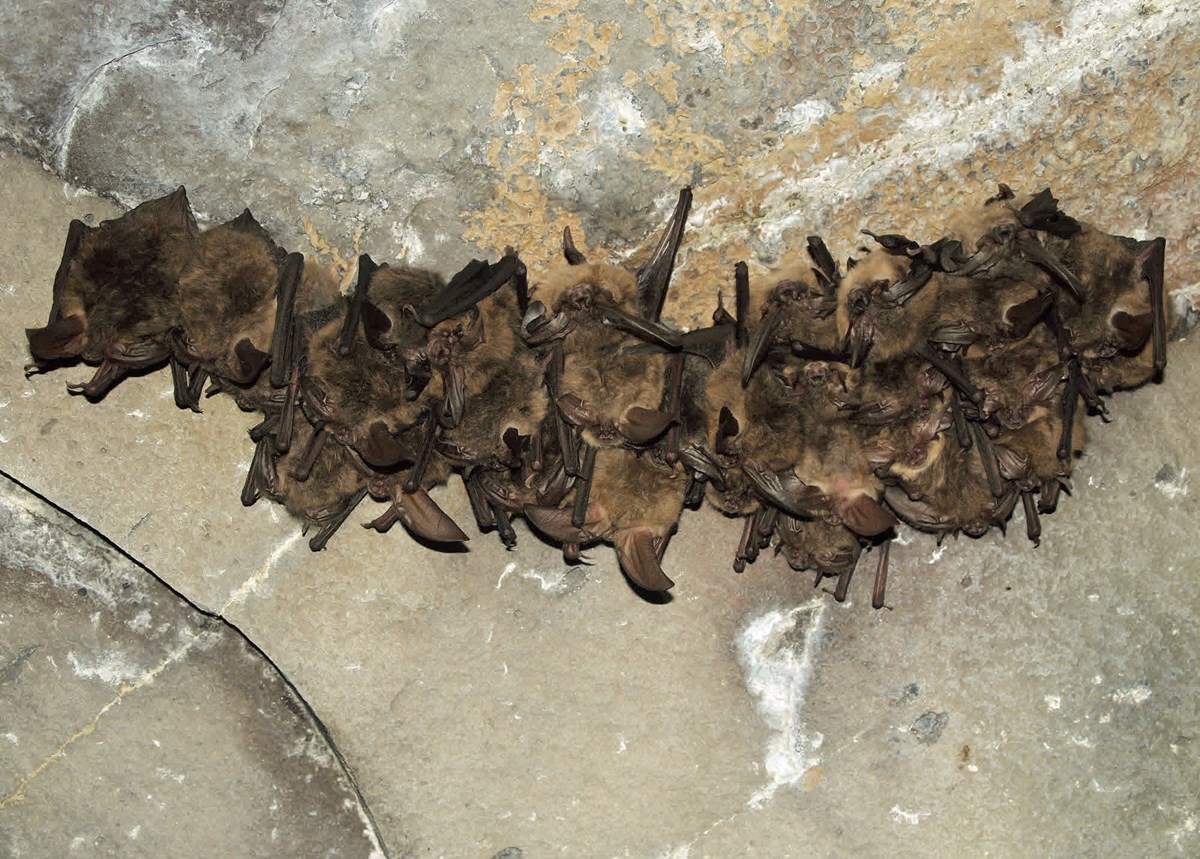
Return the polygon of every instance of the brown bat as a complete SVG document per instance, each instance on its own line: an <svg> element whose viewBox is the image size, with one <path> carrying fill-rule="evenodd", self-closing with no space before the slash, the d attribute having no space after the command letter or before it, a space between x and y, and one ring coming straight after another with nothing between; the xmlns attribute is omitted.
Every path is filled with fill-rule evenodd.
<svg viewBox="0 0 1200 859"><path fill-rule="evenodd" d="M664 353L639 351L638 345L649 344L672 351L680 349L678 335L658 322L691 202L691 189L683 188L670 221L646 262L634 273L613 265L589 262L575 246L569 230L564 230L564 263L550 269L535 282L521 331L525 343L540 350L545 364L545 383L553 404L555 436L566 474L576 479L572 516L575 528L583 528L596 447L643 447L653 444L679 417L661 407L664 400L677 401L681 376L668 373L669 360ZM564 543L564 553L570 557L578 552L574 543ZM677 390L664 394L668 379Z"/></svg>
<svg viewBox="0 0 1200 859"><path fill-rule="evenodd" d="M309 546L320 550L366 495L391 502L368 526L383 531L400 521L418 539L440 545L468 539L427 492L459 472L480 528L515 544L511 516L523 515L574 562L585 544L610 542L629 581L647 595L672 588L662 557L684 507L708 502L745 522L733 562L739 572L773 543L791 567L838 579L832 595L844 601L863 549L878 548L871 605L883 608L893 527L899 520L939 536L1004 528L1020 500L1030 541L1042 539L1040 515L1054 510L1085 440L1080 411L1104 415L1106 394L1162 377L1170 316L1163 285L1165 241L1113 237L1067 216L1049 190L1020 196L1005 185L987 203L948 214L941 237L931 243L866 231L875 245L843 272L816 236L753 285L746 264L735 267L733 314L718 300L711 327L684 332L660 320L691 201L691 189L681 191L670 221L639 267L590 262L564 229L563 262L535 275L531 296L524 267L511 250L493 264L474 259L452 278L360 257L357 284L344 299L324 269L278 248L249 212L202 233L197 230L183 189L94 228L70 224L46 326L26 330L35 372L81 360L98 366L91 382L69 388L97 400L124 375L170 363L177 404L198 411L201 392L230 394L242 408L263 414L241 500L248 505L266 494L316 529Z"/></svg>
<svg viewBox="0 0 1200 859"><path fill-rule="evenodd" d="M756 293L750 293L743 310L739 301L738 319L747 321L757 306L760 319L751 334L743 334L739 327L737 346L745 349L742 370L742 382L744 386L770 353L781 351L812 359L841 359L844 352L838 329L837 302L842 276L823 240L815 235L807 238L806 261L793 257L769 274L763 282L770 285L769 291L760 299Z"/></svg>
<svg viewBox="0 0 1200 859"><path fill-rule="evenodd" d="M443 380L425 372L415 356L425 345L429 331L404 308L426 306L439 299L447 285L434 275L420 271L375 266L367 256L361 260L356 292L344 318L331 321L314 334L308 347L301 383L304 412L315 429L312 445L322 444L326 435L356 456L363 470L372 476L366 482L373 496L391 498L392 506L372 525L384 531L398 520L420 537L436 542L458 542L468 538L428 497L426 489L449 478L449 466L432 455L440 416L445 403ZM312 454L301 458L307 464Z"/></svg>
<svg viewBox="0 0 1200 859"><path fill-rule="evenodd" d="M1079 358L1092 385L1100 392L1131 388L1161 377L1166 361L1166 335L1172 323L1164 293L1163 278L1165 239L1138 241L1103 233L1085 224L1076 234L1051 241L1064 264L1078 273L1083 297L1078 304L1063 303L1059 310L1059 320L1071 351Z"/></svg>
<svg viewBox="0 0 1200 859"><path fill-rule="evenodd" d="M315 447L311 442L314 431L305 421L297 429L297 443L287 452L268 466L269 474L263 481L266 495L282 504L302 521L303 534L315 526L318 532L308 541L311 551L320 551L368 493L368 481L349 450L332 440ZM298 476L299 461L307 455L312 459L303 465L302 477Z"/></svg>
<svg viewBox="0 0 1200 859"><path fill-rule="evenodd" d="M530 506L525 509L525 516L539 531L564 544L582 545L603 540L614 545L621 568L633 583L643 590L654 592L669 590L675 583L662 571L661 558L682 510L686 479L680 471L655 461L653 457L618 448L594 449L596 458L582 525L574 524L574 504L556 508Z"/></svg>
<svg viewBox="0 0 1200 859"><path fill-rule="evenodd" d="M171 362L177 405L199 411L199 397L208 376L215 375L244 386L252 385L270 362L277 287L286 253L277 247L247 209L237 219L205 231L195 240L192 254L179 275L178 288L179 325L175 330L175 347Z"/></svg>
<svg viewBox="0 0 1200 859"><path fill-rule="evenodd" d="M99 365L90 382L68 385L68 391L97 401L125 375L165 364L171 354L170 333L179 323L176 293L179 274L190 255L198 232L183 186L174 193L142 204L124 215L92 228L77 220L71 222L60 265L54 281L53 302L47 326L25 330L34 362L26 367L27 376L53 365L80 360Z"/></svg>

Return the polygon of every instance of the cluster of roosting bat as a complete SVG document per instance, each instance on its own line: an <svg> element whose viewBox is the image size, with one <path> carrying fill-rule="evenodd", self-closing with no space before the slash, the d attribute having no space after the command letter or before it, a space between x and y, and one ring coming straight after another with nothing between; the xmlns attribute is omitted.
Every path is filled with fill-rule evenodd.
<svg viewBox="0 0 1200 859"><path fill-rule="evenodd" d="M90 381L68 389L96 401L127 373L169 365L178 406L198 411L202 394L224 393L263 418L249 433L256 447L241 498L249 506L265 494L302 518L318 551L367 494L391 503L369 526L384 532L396 523L435 546L468 538L427 492L457 474L464 483L479 527L514 545L512 517L522 516L574 562L588 543L611 543L626 575L643 592L669 589L662 558L683 510L707 502L745 523L732 563L738 572L772 544L795 569L837 578L835 596L842 600L864 548L878 548L872 604L883 606L889 542L899 521L935 535L1003 528L1020 501L1029 539L1040 539L1039 515L1053 510L1084 441L1082 411L1104 414L1102 395L1160 377L1165 364L1164 240L1138 241L1106 234L1063 213L1049 190L1020 196L1004 185L986 204L953 215L933 243L867 232L873 246L841 269L819 237L756 284L740 262L729 284L713 284L712 324L686 331L660 318L692 197L685 188L662 236L635 270L587 258L564 229L561 263L533 274L510 249L495 264L473 260L447 282L434 273L359 259L355 289L344 297L325 270L279 248L248 211L228 223L198 231L183 188L93 229L76 220L70 225L47 326L27 330L34 372L81 360L98 367Z"/></svg>

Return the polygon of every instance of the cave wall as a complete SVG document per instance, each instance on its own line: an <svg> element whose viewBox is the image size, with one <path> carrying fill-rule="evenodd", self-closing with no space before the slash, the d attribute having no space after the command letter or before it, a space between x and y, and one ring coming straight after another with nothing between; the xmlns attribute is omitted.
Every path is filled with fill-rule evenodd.
<svg viewBox="0 0 1200 859"><path fill-rule="evenodd" d="M68 180L132 204L184 183L200 215L224 220L247 205L286 243L348 270L358 250L450 271L471 254L496 254L511 244L533 265L555 254L562 226L571 226L580 245L624 254L645 243L685 182L696 188L696 206L671 316L702 318L738 258L765 267L818 231L840 257L856 250L860 229L902 229L925 241L937 238L947 209L990 196L999 181L1028 191L1050 185L1068 212L1116 233L1169 238L1168 283L1175 288L1200 281L1196 142L1199 123L1191 104L1200 56L1200 21L1185 4L1035 0L1018 4L760 0L723 5L701 0L614 4L576 0L525 0L468 6L427 1L109 2L17 3L0 10L0 133Z"/></svg>

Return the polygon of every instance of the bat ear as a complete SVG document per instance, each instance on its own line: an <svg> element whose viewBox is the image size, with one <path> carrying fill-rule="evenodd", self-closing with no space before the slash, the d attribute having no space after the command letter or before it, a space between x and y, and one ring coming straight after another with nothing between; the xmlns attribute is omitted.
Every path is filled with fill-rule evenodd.
<svg viewBox="0 0 1200 859"><path fill-rule="evenodd" d="M598 422L599 417L592 406L574 394L563 394L557 398L555 402L561 415L567 422L576 427L585 426L592 426Z"/></svg>
<svg viewBox="0 0 1200 859"><path fill-rule="evenodd" d="M740 424L727 406L722 406L718 418L716 445L718 454L727 453L726 441L740 434Z"/></svg>
<svg viewBox="0 0 1200 859"><path fill-rule="evenodd" d="M649 528L639 527L619 532L615 538L615 546L619 562L626 575L637 585L644 590L655 592L667 591L675 584L662 570L655 546L655 539Z"/></svg>
<svg viewBox="0 0 1200 859"><path fill-rule="evenodd" d="M387 344L382 339L392 327L392 321L387 314L371 301L365 300L362 306L362 324L367 341L375 350L383 350Z"/></svg>
<svg viewBox="0 0 1200 859"><path fill-rule="evenodd" d="M470 539L422 488L411 492L402 492L394 497L393 508L397 516L407 529L417 536L433 542L464 542Z"/></svg>
<svg viewBox="0 0 1200 859"><path fill-rule="evenodd" d="M378 420L369 425L366 439L354 447L368 464L377 468L391 468L403 465L411 465L416 463L416 453L400 442L388 429L384 421Z"/></svg>
<svg viewBox="0 0 1200 859"><path fill-rule="evenodd" d="M190 206L185 187L181 184L175 191L162 197L142 203L120 219L132 216L132 221L142 217L148 217L161 223L165 228L181 230L188 233L197 233L198 229Z"/></svg>
<svg viewBox="0 0 1200 859"><path fill-rule="evenodd" d="M236 218L227 222L224 226L237 232L245 234L261 240L267 247L269 256L274 260L277 265L281 266L288 253L276 244L270 234L255 218L249 208L245 208Z"/></svg>
<svg viewBox="0 0 1200 859"><path fill-rule="evenodd" d="M637 281L641 313L644 318L653 321L659 320L688 215L692 201L691 187L684 187L679 194L677 205L649 260L637 272Z"/></svg>
<svg viewBox="0 0 1200 859"><path fill-rule="evenodd" d="M525 505L522 512L528 520L538 531L559 542L575 544L593 542L598 538L585 527L581 528L572 523L572 509L531 505ZM585 524L598 520L598 512L593 504L589 504L585 517Z"/></svg>
<svg viewBox="0 0 1200 859"><path fill-rule="evenodd" d="M1014 213L1023 226L1029 229L1047 232L1062 238L1069 238L1081 231L1081 225L1074 219L1062 212L1059 208L1057 199L1053 195L1049 188L1045 188Z"/></svg>
<svg viewBox="0 0 1200 859"><path fill-rule="evenodd" d="M619 427L621 435L629 441L635 444L648 444L667 430L669 426L677 422L676 416L670 413L659 410L654 410L632 405L624 412Z"/></svg>
<svg viewBox="0 0 1200 859"><path fill-rule="evenodd" d="M997 194L986 200L984 205L990 205L999 202L1013 199L1015 196L1013 189L1004 183L999 183Z"/></svg>
<svg viewBox="0 0 1200 859"><path fill-rule="evenodd" d="M72 264L84 240L97 230L87 225L82 220L74 219L70 222L59 266L56 272L53 284L53 300L48 323L52 324L62 317L62 301Z"/></svg>
<svg viewBox="0 0 1200 859"><path fill-rule="evenodd" d="M71 315L56 321L42 328L25 329L31 355L38 361L50 361L78 357L84 348L86 329L86 324L82 315Z"/></svg>
<svg viewBox="0 0 1200 859"><path fill-rule="evenodd" d="M247 207L235 218L225 223L225 226L236 231L254 235L264 235L266 232L253 215L250 209Z"/></svg>
<svg viewBox="0 0 1200 859"><path fill-rule="evenodd" d="M1153 317L1152 313L1133 315L1123 311L1117 311L1110 316L1109 322L1116 335L1114 339L1117 348L1126 353L1137 352L1143 347L1153 331Z"/></svg>
<svg viewBox="0 0 1200 859"><path fill-rule="evenodd" d="M234 382L244 385L251 384L256 380L270 361L270 354L257 349L248 338L242 338L235 346L233 352L234 361L231 366L236 369L236 374L231 378Z"/></svg>
<svg viewBox="0 0 1200 859"><path fill-rule="evenodd" d="M563 231L563 253L566 260L572 266L583 264L587 261L586 256L578 250L574 243L570 227L566 226Z"/></svg>
<svg viewBox="0 0 1200 859"><path fill-rule="evenodd" d="M846 526L856 533L866 537L876 536L885 532L896 524L897 520L894 515L869 495L863 494L852 500L838 505L838 512Z"/></svg>
<svg viewBox="0 0 1200 859"><path fill-rule="evenodd" d="M920 244L900 234L877 234L864 228L861 233L872 238L887 252L895 254L910 254L920 249Z"/></svg>

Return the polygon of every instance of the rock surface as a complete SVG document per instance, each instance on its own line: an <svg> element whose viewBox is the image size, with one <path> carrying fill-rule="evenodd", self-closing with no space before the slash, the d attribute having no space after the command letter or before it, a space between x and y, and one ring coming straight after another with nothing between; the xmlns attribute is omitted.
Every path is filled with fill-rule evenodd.
<svg viewBox="0 0 1200 859"><path fill-rule="evenodd" d="M730 10L691 0L662 0L618 8L585 0L545 0L476 8L426 2L314 3L78 4L0 8L0 131L72 185L8 150L0 150L0 222L7 254L0 276L0 468L102 533L202 609L235 625L280 668L326 725L377 821L380 849L392 855L646 857L866 855L1189 855L1200 849L1195 661L1200 657L1196 537L1196 343L1173 343L1165 384L1117 397L1076 470L1075 485L1034 550L1018 533L936 544L923 534L893 548L887 610L872 612L862 579L842 606L769 557L738 577L728 567L737 526L708 511L685 518L668 558L677 596L665 606L639 601L606 551L574 570L526 531L511 554L492 539L473 539L465 553L434 555L404 537L345 527L323 553L311 554L282 509L238 504L253 419L218 397L199 416L175 410L166 373L127 380L95 406L64 392L85 368L23 379L24 326L42 324L69 218L104 219L119 209L74 187L79 183L128 204L184 183L200 211L221 220L247 206L287 244L348 270L359 249L452 271L468 256L516 245L533 266L550 255L565 224L590 251L626 253L656 229L685 181L698 198L669 316L706 317L735 260L746 257L760 270L815 231L842 257L855 248L859 228L936 230L945 208L989 196L999 180L1028 189L1051 184L1068 211L1126 236L1166 235L1171 287L1198 281L1197 87L1200 26L1185 5L1142 3L935 4L746 2ZM36 856L41 835L110 839L82 854L170 855L155 838L166 819L122 816L166 753L136 745L230 678L189 676L186 659L101 720L117 733L99 752L77 740L55 764L27 777L116 693L81 677L80 707L52 720L10 702L56 699L0 684L0 852ZM262 855L296 855L270 843L271 808L231 799L230 782L255 792L275 776L255 763L191 769L229 712L216 707L170 750L188 763L198 826L259 839ZM52 590L31 600L28 575L5 580L0 607L4 658L24 684L41 649L74 647L53 634L56 610L84 598ZM373 849L356 815L330 816L309 844L346 856ZM278 736L246 727L247 748L263 750L295 730L276 706ZM438 499L454 517L470 521L466 499L453 489ZM117 609L96 606L98 628L127 630ZM134 645L95 641L94 664ZM157 665L151 636L137 665ZM177 786L154 775L154 794Z"/></svg>

